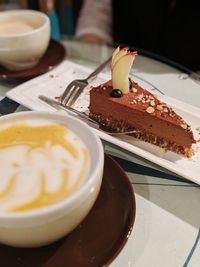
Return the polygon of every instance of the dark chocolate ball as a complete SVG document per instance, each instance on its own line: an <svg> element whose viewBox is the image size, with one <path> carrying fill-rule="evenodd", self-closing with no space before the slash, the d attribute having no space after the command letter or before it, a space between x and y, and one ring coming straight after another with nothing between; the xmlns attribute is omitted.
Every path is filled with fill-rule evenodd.
<svg viewBox="0 0 200 267"><path fill-rule="evenodd" d="M123 95L121 90L119 89L114 89L112 90L110 95L112 96L110 97L116 97L114 98L122 97L122 95Z"/></svg>

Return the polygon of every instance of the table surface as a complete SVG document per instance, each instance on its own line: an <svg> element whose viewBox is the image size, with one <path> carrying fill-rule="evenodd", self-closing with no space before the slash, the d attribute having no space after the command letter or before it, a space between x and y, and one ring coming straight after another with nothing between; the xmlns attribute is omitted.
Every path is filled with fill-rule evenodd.
<svg viewBox="0 0 200 267"><path fill-rule="evenodd" d="M134 189L136 200L136 219L132 233L128 241L123 249L111 265L111 267L130 267L134 266L139 267L149 266L155 267L200 266L200 214L199 210L200 200L200 196L199 185L194 184L189 181L187 182L176 179L172 173L156 165L133 154L108 143L104 142L105 152L113 156L116 161L119 162L128 175L130 179ZM191 87L191 80L183 72L165 64L145 56L139 55L136 60L132 72L135 75L143 73L162 90L164 94L173 97L200 108L200 84L193 82ZM93 68L106 59L111 54L113 49L111 47L95 45L82 44L72 40L63 39L62 43L67 49L67 55L68 59L85 66ZM8 91L18 84L0 83L0 97L3 98ZM159 84L153 79L159 75ZM25 110L21 105L18 110Z"/></svg>

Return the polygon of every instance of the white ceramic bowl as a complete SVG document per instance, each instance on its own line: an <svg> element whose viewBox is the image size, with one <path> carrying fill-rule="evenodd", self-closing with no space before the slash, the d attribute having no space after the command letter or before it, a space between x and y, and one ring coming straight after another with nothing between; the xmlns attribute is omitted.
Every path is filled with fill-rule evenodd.
<svg viewBox="0 0 200 267"><path fill-rule="evenodd" d="M26 32L16 33L9 34L4 32L0 33L0 64L6 68L10 70L21 70L30 68L36 65L44 54L48 46L50 39L50 21L47 15L41 12L33 10L25 10L21 9L17 10L4 11L0 12L0 27L7 27L7 32L15 27L20 28L19 23L24 23L34 28ZM13 23L12 27L7 25L12 23Z"/></svg>
<svg viewBox="0 0 200 267"><path fill-rule="evenodd" d="M56 113L44 112L21 112L4 116L0 118L0 124L4 126L4 124L17 123L24 120L30 120L36 118L44 119L63 124L76 133L85 143L89 151L90 161L90 167L88 176L77 190L64 200L52 205L24 212L20 212L10 213L0 212L0 243L20 247L33 247L45 245L61 238L71 232L86 216L91 209L97 198L101 186L103 173L104 159L104 153L102 144L100 140L86 124L71 116Z"/></svg>

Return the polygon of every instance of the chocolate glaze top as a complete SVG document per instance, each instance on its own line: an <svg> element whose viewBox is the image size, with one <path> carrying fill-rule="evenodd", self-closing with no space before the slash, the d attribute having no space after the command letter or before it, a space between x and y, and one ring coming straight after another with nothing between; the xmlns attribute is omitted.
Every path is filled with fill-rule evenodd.
<svg viewBox="0 0 200 267"><path fill-rule="evenodd" d="M116 98L111 96L111 92L113 89L112 85L112 81L111 80L97 87L94 87L91 89L103 95L108 98L112 101L128 107L133 108L140 111L149 113L149 115L157 117L161 119L172 123L178 126L180 126L187 132L191 132L191 127L184 121L182 117L175 113L171 107L170 107L165 103L160 101L155 95L148 91L149 90L144 89L135 82L132 79L132 88L131 88L129 93L122 95L122 97Z"/></svg>

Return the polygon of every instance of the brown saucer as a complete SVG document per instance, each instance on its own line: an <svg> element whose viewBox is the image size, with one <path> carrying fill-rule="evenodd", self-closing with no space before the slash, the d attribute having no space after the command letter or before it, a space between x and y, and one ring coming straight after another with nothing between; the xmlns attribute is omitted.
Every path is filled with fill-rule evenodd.
<svg viewBox="0 0 200 267"><path fill-rule="evenodd" d="M48 246L33 249L31 248L14 248L2 245L0 245L0 252L1 266L8 267L16 266L21 267L61 267L65 266L76 267L93 267L108 266L115 258L124 246L131 231L135 220L135 199L133 190L129 179L119 165L110 157L105 154L105 162L103 182L99 196L93 208L84 221L70 234L61 240Z"/></svg>
<svg viewBox="0 0 200 267"><path fill-rule="evenodd" d="M62 44L54 40L51 40L48 48L45 54L40 61L35 67L25 70L18 71L14 71L8 70L0 66L0 81L24 81L37 76L43 74L47 72L60 63L64 58L66 54L66 51Z"/></svg>

